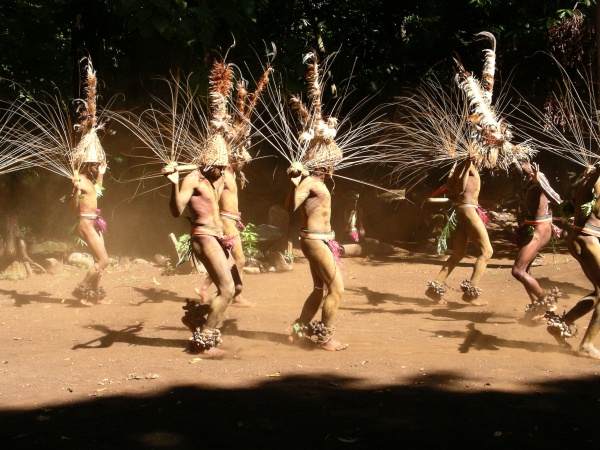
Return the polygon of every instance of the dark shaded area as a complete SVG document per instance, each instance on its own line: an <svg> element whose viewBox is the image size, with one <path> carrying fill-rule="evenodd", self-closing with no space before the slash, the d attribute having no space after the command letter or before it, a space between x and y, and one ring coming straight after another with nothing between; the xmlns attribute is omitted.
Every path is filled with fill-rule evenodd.
<svg viewBox="0 0 600 450"><path fill-rule="evenodd" d="M0 436L4 448L75 448L98 449L131 448L353 448L533 448L597 448L598 440L594 416L598 409L600 386L595 378L555 381L531 387L531 393L507 393L495 391L493 382L478 385L458 374L441 372L416 377L402 385L391 385L375 389L360 389L360 380L330 376L269 378L252 389L220 389L201 385L176 387L148 396L102 398L40 410L0 412L1 431ZM480 392L470 392L468 388L477 388Z"/></svg>

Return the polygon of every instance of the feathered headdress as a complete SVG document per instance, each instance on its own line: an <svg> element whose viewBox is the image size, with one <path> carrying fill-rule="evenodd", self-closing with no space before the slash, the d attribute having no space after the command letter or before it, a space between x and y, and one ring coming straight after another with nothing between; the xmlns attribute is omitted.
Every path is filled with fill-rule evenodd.
<svg viewBox="0 0 600 450"><path fill-rule="evenodd" d="M308 171L317 170L333 171L336 165L342 161L343 155L342 149L338 145L335 140L337 132L338 119L334 117L324 118L322 114L322 80L317 55L311 52L303 57L307 65L308 99L311 107L306 106L299 96L292 96L290 100L290 107L295 112L300 125L299 140L309 144L300 162Z"/></svg>
<svg viewBox="0 0 600 450"><path fill-rule="evenodd" d="M215 59L209 77L209 96L211 115L209 132L203 145L196 146L197 154L193 162L201 167L228 166L230 149L228 143L231 137L233 131L232 124L232 117L229 113L229 105L233 88L233 70L232 65Z"/></svg>
<svg viewBox="0 0 600 450"><path fill-rule="evenodd" d="M232 128L230 143L230 159L232 163L239 162L247 162L252 158L248 151L251 145L250 137L251 127L251 117L252 113L259 101L261 95L269 81L269 77L273 70L269 63L265 69L261 77L258 81L255 89L253 93L248 93L246 80L241 79L236 85L236 101L235 116Z"/></svg>
<svg viewBox="0 0 600 450"><path fill-rule="evenodd" d="M496 39L490 32L480 32L475 37L489 39L493 48L484 50L485 58L481 82L465 69L459 61L455 59L458 69L456 77L457 83L466 95L471 113L469 120L471 128L471 135L476 144L472 146L474 152L471 156L478 166L492 169L498 167L506 168L514 159L515 153L528 160L531 151L527 146L521 145L516 150L511 142L512 133L508 126L499 119L496 111L492 104L495 71L496 47Z"/></svg>
<svg viewBox="0 0 600 450"><path fill-rule="evenodd" d="M73 150L72 160L76 166L85 163L101 163L106 161L106 156L99 139L97 132L103 129L105 124L98 122L96 111L97 101L97 78L90 59L86 66L86 80L84 86L85 98L79 100L81 103L78 110L80 122L74 126L75 130L82 134L78 144Z"/></svg>

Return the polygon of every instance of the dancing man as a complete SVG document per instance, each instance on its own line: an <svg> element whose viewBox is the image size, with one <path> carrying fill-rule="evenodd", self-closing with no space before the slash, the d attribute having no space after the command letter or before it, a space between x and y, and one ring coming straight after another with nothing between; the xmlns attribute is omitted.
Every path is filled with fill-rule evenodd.
<svg viewBox="0 0 600 450"><path fill-rule="evenodd" d="M429 282L425 294L439 304L448 304L444 297L447 291L444 285L447 278L464 257L470 238L477 247L478 253L470 280L465 280L460 284L463 291L462 299L474 306L482 306L488 304L478 298L483 291L477 286L492 256L493 251L485 225L487 220L485 213L479 205L478 198L481 184L479 173L472 159L472 157L454 166L450 173L446 184L448 188L448 196L454 200L453 211L445 228L453 229L452 239L453 243L452 255L444 263L435 280Z"/></svg>
<svg viewBox="0 0 600 450"><path fill-rule="evenodd" d="M185 308L186 312L181 321L192 331L192 349L201 353L206 357L219 358L224 356L224 352L216 347L221 343L221 334L218 326L227 307L234 297L241 292L242 286L238 271L230 256L232 239L225 235L220 218L215 184L222 176L225 169L228 165L227 145L221 135L215 134L208 142L204 157L197 160L198 169L191 172L184 178L180 189L179 184L179 175L175 166L175 171L167 176L172 184L170 207L173 217L180 217L187 206L191 216L192 228L190 234L191 251L201 261L217 288L217 292L210 303L209 308L200 310L199 305L189 301Z"/></svg>
<svg viewBox="0 0 600 450"><path fill-rule="evenodd" d="M600 241L600 164L587 168L575 195L575 204L574 223L568 236L567 242L570 253L578 260L586 276L592 283L595 290L579 301L570 311L560 316L551 311L545 314L548 319L548 331L562 347L570 349L571 345L565 339L575 336L577 331L574 322L584 315L593 310L591 320L577 352L581 356L600 359L600 351L594 347L593 341L600 330Z"/></svg>
<svg viewBox="0 0 600 450"><path fill-rule="evenodd" d="M233 238L235 242L231 251L239 275L242 275L245 262L245 258L239 231L245 229L241 219L241 214L238 208L238 188L236 180L236 174L240 173L243 163L241 162L232 162L222 173L222 177L217 186L219 199L218 203L224 234ZM212 284L212 279L208 275L200 288L195 288L195 292L200 298L203 303L209 303L211 296L206 293L208 289ZM254 305L247 300L239 293L232 301L231 306L242 307L250 307Z"/></svg>
<svg viewBox="0 0 600 450"><path fill-rule="evenodd" d="M559 195L553 190L544 174L540 172L537 164L524 161L516 161L511 167L511 172L520 174L525 183L523 186L518 217L520 225L516 232L516 239L519 250L512 269L512 276L523 285L531 301L526 307L526 318L533 321L543 318L546 311L552 311L556 309L555 303L562 294L556 287L547 291L543 290L536 279L531 274L531 267L540 250L549 242L554 234L560 237L560 231L553 225L551 204L560 205L562 201Z"/></svg>
<svg viewBox="0 0 600 450"><path fill-rule="evenodd" d="M76 231L89 247L95 261L86 274L82 282L78 284L72 294L84 305L91 306L95 303L109 304L111 300L105 300L106 294L104 288L99 285L103 272L108 266L110 261L105 248L103 235L106 231L106 224L100 215L100 211L97 207L97 198L101 192L104 174L106 169L106 162L99 163L94 161L89 160L81 165L78 175L72 179L74 187L70 205L77 210L79 216L76 226Z"/></svg>
<svg viewBox="0 0 600 450"><path fill-rule="evenodd" d="M325 179L331 176L332 169L321 168L310 173L297 163L288 170L293 185L287 200L289 210L301 209L303 227L300 234L301 248L309 263L313 284L313 290L304 303L300 316L292 325L293 331L290 337L292 342L297 338L312 338L322 349L334 351L346 349L347 345L333 339L334 329L333 323L344 291L344 287L340 269L339 253L342 247L335 240L335 234L331 228L331 195L325 184ZM322 320L311 322L317 313L322 302ZM323 292L327 287L327 294Z"/></svg>
<svg viewBox="0 0 600 450"><path fill-rule="evenodd" d="M74 128L82 134L78 145L73 149L71 158L74 169L72 180L74 188L70 204L77 209L79 216L76 228L78 234L89 246L94 257L95 261L83 280L73 291L73 295L84 305L91 306L94 302L107 304L111 301L104 300L106 293L99 285L102 274L110 262L104 245L103 235L106 231L106 224L100 215L100 211L97 207L97 198L102 196L104 175L107 168L106 155L101 145L97 132L104 129L104 123L98 120L97 113L97 76L88 58L86 69L86 79L84 89L86 97L78 111L81 120Z"/></svg>

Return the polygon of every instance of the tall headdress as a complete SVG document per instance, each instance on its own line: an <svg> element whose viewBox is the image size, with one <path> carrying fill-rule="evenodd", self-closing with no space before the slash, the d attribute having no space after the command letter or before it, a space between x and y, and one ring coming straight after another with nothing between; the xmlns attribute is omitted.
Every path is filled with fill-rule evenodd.
<svg viewBox="0 0 600 450"><path fill-rule="evenodd" d="M498 116L496 109L492 104L495 71L496 49L496 39L490 32L480 32L475 37L491 40L492 48L484 50L485 58L482 77L482 81L477 80L470 72L466 71L460 62L455 59L458 69L456 81L467 97L471 114L469 118L472 139L476 145L471 146L471 157L479 167L492 169L497 167L506 168L516 159L529 159L532 150L525 145L516 146L510 142L513 135L508 126Z"/></svg>
<svg viewBox="0 0 600 450"><path fill-rule="evenodd" d="M224 61L215 60L212 67L209 77L209 96L211 116L208 135L205 142L201 145L197 147L197 155L194 161L198 166L206 168L211 167L220 166L224 167L229 165L229 148L228 141L233 131L231 125L232 118L229 112L228 105L230 101L233 88L233 71L232 66Z"/></svg>
<svg viewBox="0 0 600 450"><path fill-rule="evenodd" d="M104 128L104 123L98 121L97 112L97 78L90 59L86 66L86 79L84 86L85 98L80 100L81 103L78 109L80 119L79 123L75 125L75 130L81 134L80 141L73 150L72 160L75 166L79 166L83 163L101 163L106 162L106 155L102 147L97 133Z"/></svg>
<svg viewBox="0 0 600 450"><path fill-rule="evenodd" d="M322 111L322 78L318 61L317 55L311 52L304 57L307 67L306 79L308 84L308 94L309 106L302 102L300 96L292 96L290 100L290 107L295 112L300 125L299 140L307 143L306 149L299 163L309 172L319 169L329 172L333 171L337 164L343 160L343 152L336 140L338 119L334 117L324 118ZM300 167L297 163L295 167L290 167L295 171Z"/></svg>

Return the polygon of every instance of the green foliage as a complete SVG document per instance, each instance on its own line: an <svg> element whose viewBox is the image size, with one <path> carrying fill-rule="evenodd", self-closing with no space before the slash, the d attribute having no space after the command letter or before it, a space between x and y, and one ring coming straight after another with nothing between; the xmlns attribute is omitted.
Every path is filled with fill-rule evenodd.
<svg viewBox="0 0 600 450"><path fill-rule="evenodd" d="M179 260L176 265L177 267L184 262L190 260L192 257L191 234L185 234L180 236L176 245L176 250L179 256Z"/></svg>
<svg viewBox="0 0 600 450"><path fill-rule="evenodd" d="M243 251L246 258L251 258L255 256L258 251L256 247L258 240L258 234L254 231L255 225L251 223L245 225L245 229L240 231L240 235L242 243Z"/></svg>

